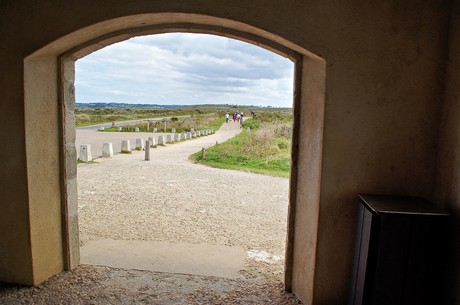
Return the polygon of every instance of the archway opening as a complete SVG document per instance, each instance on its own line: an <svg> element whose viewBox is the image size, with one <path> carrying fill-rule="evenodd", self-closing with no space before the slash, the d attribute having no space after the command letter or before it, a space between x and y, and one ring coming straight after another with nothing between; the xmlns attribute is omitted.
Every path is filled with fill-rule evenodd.
<svg viewBox="0 0 460 305"><path fill-rule="evenodd" d="M109 123L104 127L100 124L76 130L77 154L81 143L90 145L96 164L78 164L78 192L81 262L85 264L172 273L244 279L278 286L283 284L288 199L289 153L292 131L293 63L271 52L237 40L212 35L171 33L134 38L107 47L75 62L76 88L77 126L92 118ZM223 156L232 153L229 163L219 163L241 171L216 170L187 162L188 156L215 142L220 144L211 146L206 159L210 161L212 151ZM113 143L115 154L119 153L121 139L130 140L132 153L116 156L111 160L101 159L103 143ZM136 152L136 138L156 140L150 162L143 162L144 151ZM196 136L195 131L207 129L206 123L222 122L227 113L234 115L210 136ZM136 122L120 122L115 116L158 114ZM158 143L189 131L195 136L187 141ZM165 131L161 121L166 114L177 119L167 122ZM279 177L250 174L246 170L270 173ZM222 143L229 138L234 141ZM110 121L116 121L112 128Z"/></svg>
<svg viewBox="0 0 460 305"><path fill-rule="evenodd" d="M31 229L35 236L47 237L32 242L39 251L35 251L34 267L41 270L34 279L37 283L62 269L71 269L79 264L78 220L76 180L74 123L65 120L65 112L73 111L74 97L74 61L106 45L138 35L173 32L195 32L222 35L253 43L295 60L294 114L292 162L286 258L285 288L293 291L306 301L312 298L314 283L314 271L318 224L322 145L322 137L325 83L325 62L317 56L280 37L242 23L212 17L183 14L148 14L125 17L92 26L71 34L47 46L26 58L24 63L25 87L25 107ZM62 234L49 234L51 228L62 226ZM37 128L43 121L48 123L43 127L46 133ZM56 256L55 264L49 265L50 257ZM42 207L46 206L47 215L43 216ZM61 177L56 177L56 172L61 172ZM56 145L49 146L50 141Z"/></svg>

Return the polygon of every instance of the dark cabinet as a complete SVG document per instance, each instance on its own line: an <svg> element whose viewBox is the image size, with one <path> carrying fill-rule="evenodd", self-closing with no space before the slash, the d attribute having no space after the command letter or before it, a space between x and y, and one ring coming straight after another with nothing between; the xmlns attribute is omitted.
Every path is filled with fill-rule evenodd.
<svg viewBox="0 0 460 305"><path fill-rule="evenodd" d="M448 214L422 198L361 194L359 198L359 210L357 231L349 301L348 305L429 305L440 304L440 290L443 264Z"/></svg>

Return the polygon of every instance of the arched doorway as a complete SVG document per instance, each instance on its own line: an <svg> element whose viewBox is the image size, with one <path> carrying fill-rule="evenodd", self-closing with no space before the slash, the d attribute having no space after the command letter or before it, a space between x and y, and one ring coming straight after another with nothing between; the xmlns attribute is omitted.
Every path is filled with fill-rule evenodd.
<svg viewBox="0 0 460 305"><path fill-rule="evenodd" d="M240 22L200 15L163 13L128 16L106 21L65 36L27 57L24 62L24 83L28 173L29 181L31 232L38 237L32 240L32 246L36 249L35 268L40 269L34 280L35 284L64 269L70 270L79 264L79 255L75 152L75 132L72 117L74 98L74 61L107 45L136 36L159 33L181 32L205 33L230 37L252 43L292 59L295 63L294 108L294 122L287 243L285 277L285 288L293 291L305 300L312 298L319 208L325 87L325 61L317 56L283 38ZM50 265L50 259L55 263Z"/></svg>

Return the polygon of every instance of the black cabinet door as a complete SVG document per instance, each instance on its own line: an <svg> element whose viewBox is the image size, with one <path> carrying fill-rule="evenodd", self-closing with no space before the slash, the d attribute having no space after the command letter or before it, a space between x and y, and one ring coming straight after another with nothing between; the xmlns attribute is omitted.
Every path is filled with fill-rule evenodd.
<svg viewBox="0 0 460 305"><path fill-rule="evenodd" d="M407 197L398 197L375 195L361 195L360 200L355 245L355 254L353 262L349 305L430 305L438 303L440 294L442 266L447 228L447 214L421 198Z"/></svg>

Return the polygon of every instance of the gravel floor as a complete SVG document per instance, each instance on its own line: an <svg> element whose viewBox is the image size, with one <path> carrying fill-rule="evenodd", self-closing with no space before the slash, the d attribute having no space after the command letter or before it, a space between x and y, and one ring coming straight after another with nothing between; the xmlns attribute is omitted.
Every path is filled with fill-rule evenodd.
<svg viewBox="0 0 460 305"><path fill-rule="evenodd" d="M145 304L298 304L296 298L282 290L288 199L288 179L260 175L238 171L217 169L194 164L187 159L189 155L205 147L224 141L239 132L238 124L228 123L214 135L153 149L150 161L143 161L144 153L135 151L130 155L117 155L112 159L98 159L96 164L78 165L80 241L83 246L87 241L108 238L126 240L148 240L215 245L242 246L247 252L246 264L239 280L189 275L162 274L153 272L115 269L105 267L83 266L74 271L56 276L41 286L27 289L13 286L1 286L0 303L5 304Z"/></svg>
<svg viewBox="0 0 460 305"><path fill-rule="evenodd" d="M63 273L52 278L40 285L32 288L10 285L0 284L0 304L33 304L40 305L63 304L154 304L160 305L171 304L301 304L294 295L285 292L281 283L245 280L231 280L222 278L149 272L145 271L114 269L105 267L85 266L80 266L75 271Z"/></svg>

